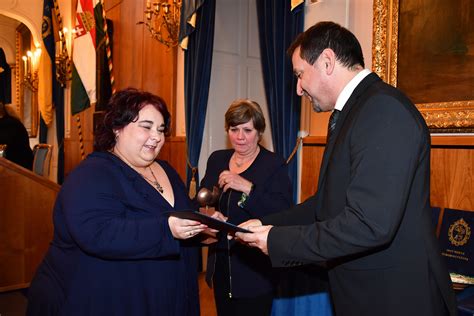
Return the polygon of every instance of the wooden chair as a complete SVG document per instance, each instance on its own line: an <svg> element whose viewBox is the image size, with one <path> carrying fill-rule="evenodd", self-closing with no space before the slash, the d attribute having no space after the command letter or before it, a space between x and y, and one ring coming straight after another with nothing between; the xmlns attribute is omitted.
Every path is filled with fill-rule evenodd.
<svg viewBox="0 0 474 316"><path fill-rule="evenodd" d="M37 174L45 177L49 177L52 151L52 145L48 144L36 144L33 149L34 158L33 163L33 172Z"/></svg>

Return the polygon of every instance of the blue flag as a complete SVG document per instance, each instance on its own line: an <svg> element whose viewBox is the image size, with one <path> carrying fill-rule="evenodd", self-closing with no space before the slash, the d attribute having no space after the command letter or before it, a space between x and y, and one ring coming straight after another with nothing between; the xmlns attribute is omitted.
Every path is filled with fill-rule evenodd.
<svg viewBox="0 0 474 316"><path fill-rule="evenodd" d="M183 0L180 15L180 22L179 41L180 45L185 49L187 48L187 43L183 44L183 40L185 40L193 31L195 27L195 19L193 19L193 16L202 5L205 0Z"/></svg>
<svg viewBox="0 0 474 316"><path fill-rule="evenodd" d="M58 166L57 183L62 184L64 177L64 90L61 86L56 77L55 54L55 45L57 40L59 40L59 31L61 26L58 20L60 16L57 5L54 0L44 0L43 11L42 35L44 46L51 61L52 103L56 113L56 133L58 145Z"/></svg>

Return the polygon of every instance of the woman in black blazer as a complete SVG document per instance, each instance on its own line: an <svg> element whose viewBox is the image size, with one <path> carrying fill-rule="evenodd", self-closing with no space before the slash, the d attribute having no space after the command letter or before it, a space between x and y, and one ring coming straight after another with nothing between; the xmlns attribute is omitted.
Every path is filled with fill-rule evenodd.
<svg viewBox="0 0 474 316"><path fill-rule="evenodd" d="M225 127L233 149L219 150L212 153L208 160L206 172L200 186L211 190L215 186L223 189L216 208L233 224L239 224L251 218L259 218L286 208L292 205L292 192L290 180L287 173L286 161L258 144L265 129L265 119L258 103L248 100L236 100L230 106L225 115ZM220 234L217 242L210 247L209 251L206 280L214 290L218 315L270 315L274 291L274 280L269 258L256 250L232 241L228 241L225 234Z"/></svg>

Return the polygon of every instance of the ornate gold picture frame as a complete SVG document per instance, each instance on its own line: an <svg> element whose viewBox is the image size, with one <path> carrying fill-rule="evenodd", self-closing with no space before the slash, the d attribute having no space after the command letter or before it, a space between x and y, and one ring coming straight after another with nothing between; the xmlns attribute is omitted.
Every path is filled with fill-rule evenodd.
<svg viewBox="0 0 474 316"><path fill-rule="evenodd" d="M399 40L400 30L399 20L400 18L400 0L374 0L373 36L372 57L373 70L385 81L394 86L400 86L398 81L400 68L398 62L398 58L401 53ZM470 133L474 132L474 98L466 100L457 101L454 92L451 96L444 94L442 99L446 96L446 100L431 100L427 103L414 101L426 121L428 126L432 132L457 133ZM474 88L472 85L472 76L466 83L459 83L464 85L462 88L474 94ZM424 55L414 54L409 56L411 62L423 62ZM442 63L436 66L436 71L442 72L447 70L452 65L448 63ZM410 40L416 42L413 38L423 33L414 31L409 34ZM434 92L437 85L442 86L445 82L434 82L431 88ZM436 14L444 14L443 10L438 10ZM469 76L469 68L465 72ZM470 66L473 62L469 59ZM411 95L407 93L409 97L413 99Z"/></svg>

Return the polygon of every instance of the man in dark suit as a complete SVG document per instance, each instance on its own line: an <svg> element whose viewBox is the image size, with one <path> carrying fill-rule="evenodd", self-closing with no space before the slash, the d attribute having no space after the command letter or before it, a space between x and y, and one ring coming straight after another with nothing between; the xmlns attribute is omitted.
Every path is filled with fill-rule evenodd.
<svg viewBox="0 0 474 316"><path fill-rule="evenodd" d="M297 81L297 93L309 97L315 111L332 111L339 116L336 122L331 114L328 140L321 167L317 193L306 201L286 211L240 224L255 233L249 234L236 233L236 237L269 255L274 267L284 267L308 264L325 264L328 268L329 282L336 315L431 315L456 315L456 304L448 273L438 248L430 217L430 137L426 124L414 104L397 89L385 83L375 74L364 68L363 54L359 42L350 31L333 22L320 22L298 36L289 49Z"/></svg>

